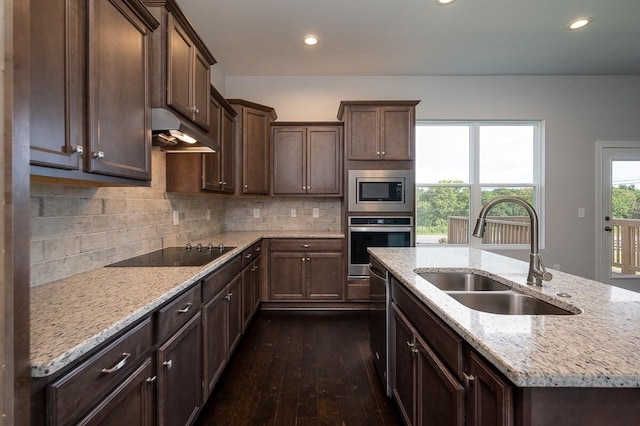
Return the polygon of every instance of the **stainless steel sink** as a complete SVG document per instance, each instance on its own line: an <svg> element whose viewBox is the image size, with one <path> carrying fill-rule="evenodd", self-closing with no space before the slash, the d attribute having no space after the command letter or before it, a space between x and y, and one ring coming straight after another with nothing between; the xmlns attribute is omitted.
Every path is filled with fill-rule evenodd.
<svg viewBox="0 0 640 426"><path fill-rule="evenodd" d="M460 303L472 309L489 313L511 315L573 315L574 313L551 304L531 296L513 291L505 292L453 292L448 294Z"/></svg>
<svg viewBox="0 0 640 426"><path fill-rule="evenodd" d="M418 275L425 279L443 291L501 291L510 290L509 286L494 280L488 277L472 273L456 272L419 272Z"/></svg>

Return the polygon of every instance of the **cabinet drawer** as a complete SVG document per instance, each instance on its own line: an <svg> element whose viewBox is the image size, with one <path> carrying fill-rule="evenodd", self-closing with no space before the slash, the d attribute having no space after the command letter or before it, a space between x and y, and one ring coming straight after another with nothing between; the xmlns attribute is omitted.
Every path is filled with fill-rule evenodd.
<svg viewBox="0 0 640 426"><path fill-rule="evenodd" d="M273 239L270 246L271 251L342 251L343 239Z"/></svg>
<svg viewBox="0 0 640 426"><path fill-rule="evenodd" d="M50 410L48 414L49 419L48 424L66 425L88 410L96 399L101 397L127 377L133 367L149 351L153 344L151 320L148 318L98 353L51 385L47 390Z"/></svg>
<svg viewBox="0 0 640 426"><path fill-rule="evenodd" d="M189 320L194 314L200 310L201 303L200 284L191 288L171 302L159 311L158 316L158 338L161 343L167 338L175 331Z"/></svg>
<svg viewBox="0 0 640 426"><path fill-rule="evenodd" d="M463 350L462 339L433 313L420 302L394 277L392 277L392 295L394 303L398 306L434 351L441 357L443 362L455 373L457 377L461 378L463 370Z"/></svg>
<svg viewBox="0 0 640 426"><path fill-rule="evenodd" d="M260 256L261 252L261 243L259 242L244 250L241 256L242 258L242 266L243 268L249 264L254 260Z"/></svg>
<svg viewBox="0 0 640 426"><path fill-rule="evenodd" d="M204 279L202 286L202 301L205 303L222 289L236 276L241 272L241 256L236 256L228 263Z"/></svg>

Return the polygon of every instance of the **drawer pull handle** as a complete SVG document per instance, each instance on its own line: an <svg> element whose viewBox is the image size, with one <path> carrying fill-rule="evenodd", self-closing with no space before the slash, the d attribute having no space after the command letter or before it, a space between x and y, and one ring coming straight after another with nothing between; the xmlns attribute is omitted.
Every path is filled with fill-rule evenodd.
<svg viewBox="0 0 640 426"><path fill-rule="evenodd" d="M122 358L117 364L110 368L103 368L100 373L107 374L111 374L119 370L124 367L128 359L131 355L131 353L125 353L122 353Z"/></svg>
<svg viewBox="0 0 640 426"><path fill-rule="evenodd" d="M261 247L256 247L255 250L256 252L260 252L261 251Z"/></svg>
<svg viewBox="0 0 640 426"><path fill-rule="evenodd" d="M168 360L168 361L163 362L163 365L167 367L167 369L171 369L172 367L172 360Z"/></svg>
<svg viewBox="0 0 640 426"><path fill-rule="evenodd" d="M182 309L177 310L178 313L180 314L187 313L190 309L192 307L192 303L187 303L187 305Z"/></svg>
<svg viewBox="0 0 640 426"><path fill-rule="evenodd" d="M412 353L418 353L419 351L416 347L415 349L415 344L411 343L407 341L408 342L406 342Z"/></svg>
<svg viewBox="0 0 640 426"><path fill-rule="evenodd" d="M154 377L150 377L146 379L146 382L149 383L154 383L156 381L157 377L158 376L152 376Z"/></svg>
<svg viewBox="0 0 640 426"><path fill-rule="evenodd" d="M225 298L227 300L231 300L231 297L233 293L230 293L226 295Z"/></svg>
<svg viewBox="0 0 640 426"><path fill-rule="evenodd" d="M304 248L309 248L310 246L310 244L304 244L300 246Z"/></svg>

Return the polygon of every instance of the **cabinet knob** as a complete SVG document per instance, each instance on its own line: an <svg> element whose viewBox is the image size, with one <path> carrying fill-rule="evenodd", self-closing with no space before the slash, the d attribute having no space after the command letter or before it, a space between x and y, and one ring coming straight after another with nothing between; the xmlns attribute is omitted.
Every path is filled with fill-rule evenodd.
<svg viewBox="0 0 640 426"><path fill-rule="evenodd" d="M167 369L171 369L172 367L172 360L168 360L168 361L163 362L163 365L167 367Z"/></svg>
<svg viewBox="0 0 640 426"><path fill-rule="evenodd" d="M254 271L258 269L259 267L258 266L254 266L251 270L252 271Z"/></svg>
<svg viewBox="0 0 640 426"><path fill-rule="evenodd" d="M93 158L96 159L102 159L106 156L105 155L103 151L98 151L93 153Z"/></svg>
<svg viewBox="0 0 640 426"><path fill-rule="evenodd" d="M376 154L379 155L382 153L380 151L376 151Z"/></svg>
<svg viewBox="0 0 640 426"><path fill-rule="evenodd" d="M247 189L248 187L247 183L246 185L245 183L244 188Z"/></svg>
<svg viewBox="0 0 640 426"><path fill-rule="evenodd" d="M310 257L308 257L307 256L306 261L311 261Z"/></svg>
<svg viewBox="0 0 640 426"><path fill-rule="evenodd" d="M72 153L74 153L78 155L82 155L83 153L83 146L81 145L77 145L72 147Z"/></svg>
<svg viewBox="0 0 640 426"><path fill-rule="evenodd" d="M247 253L246 257L245 255L246 259L250 259L252 256L252 254L251 253Z"/></svg>
<svg viewBox="0 0 640 426"><path fill-rule="evenodd" d="M233 294L234 293L228 293L225 297L226 300L231 300L231 298Z"/></svg>
<svg viewBox="0 0 640 426"><path fill-rule="evenodd" d="M475 376L463 372L463 378L465 386L466 387L470 387L475 381L476 380Z"/></svg>
<svg viewBox="0 0 640 426"><path fill-rule="evenodd" d="M303 257L300 259L304 262L307 260L305 259L307 258Z"/></svg>
<svg viewBox="0 0 640 426"><path fill-rule="evenodd" d="M386 154L385 151L382 151L381 154L383 156Z"/></svg>
<svg viewBox="0 0 640 426"><path fill-rule="evenodd" d="M310 246L310 244L304 244L300 246L304 248L309 248Z"/></svg>
<svg viewBox="0 0 640 426"><path fill-rule="evenodd" d="M150 377L146 379L146 382L149 383L153 383L157 380L157 376L152 376L154 377Z"/></svg>

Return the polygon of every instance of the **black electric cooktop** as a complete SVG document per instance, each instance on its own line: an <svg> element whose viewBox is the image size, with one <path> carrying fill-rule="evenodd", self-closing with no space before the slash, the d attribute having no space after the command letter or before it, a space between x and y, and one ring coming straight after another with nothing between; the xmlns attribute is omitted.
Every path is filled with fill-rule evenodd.
<svg viewBox="0 0 640 426"><path fill-rule="evenodd" d="M216 246L211 246L193 247L189 246L187 247L169 247L114 263L106 266L109 267L169 267L192 266L202 266L220 257L236 247Z"/></svg>

